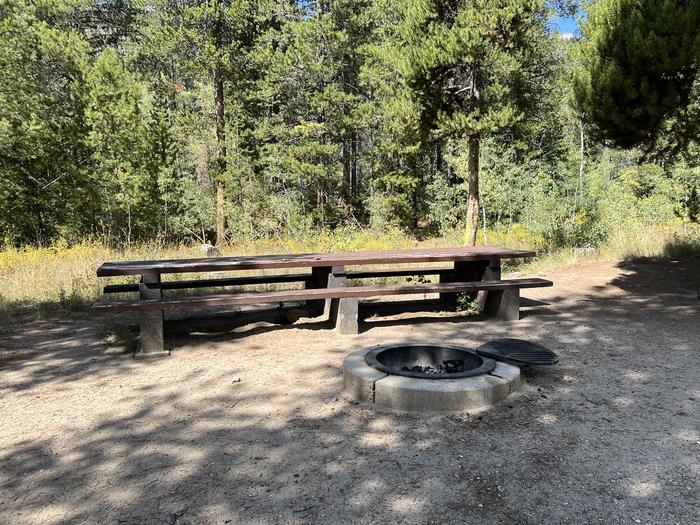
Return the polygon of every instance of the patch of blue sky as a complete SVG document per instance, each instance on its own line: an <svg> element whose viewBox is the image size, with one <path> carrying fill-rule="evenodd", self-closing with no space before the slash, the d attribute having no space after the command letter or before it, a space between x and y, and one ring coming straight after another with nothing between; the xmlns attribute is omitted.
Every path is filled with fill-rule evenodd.
<svg viewBox="0 0 700 525"><path fill-rule="evenodd" d="M557 14L553 15L549 21L549 25L552 30L559 33L565 37L580 37L579 18L585 15L582 10L579 13L573 16L561 16Z"/></svg>

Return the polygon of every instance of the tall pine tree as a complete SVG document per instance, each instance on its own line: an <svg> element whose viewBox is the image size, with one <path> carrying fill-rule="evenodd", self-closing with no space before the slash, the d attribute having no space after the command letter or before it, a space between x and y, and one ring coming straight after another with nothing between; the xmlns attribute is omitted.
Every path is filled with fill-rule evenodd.
<svg viewBox="0 0 700 525"><path fill-rule="evenodd" d="M673 133L682 144L696 137L700 122L698 109L690 106L698 97L693 91L700 63L700 1L652 0L601 0L590 5L582 29L583 37L578 47L578 63L574 84L577 101L590 121L595 138L623 148L641 146L647 149L654 147L669 121L675 121Z"/></svg>
<svg viewBox="0 0 700 525"><path fill-rule="evenodd" d="M406 82L421 105L421 121L424 134L454 139L467 138L469 151L469 194L466 243L475 245L479 213L479 146L483 136L500 132L517 123L533 104L533 91L538 85L537 78L543 67L547 37L546 23L547 13L544 0L418 0L406 2L405 15L401 29L405 52L401 67Z"/></svg>

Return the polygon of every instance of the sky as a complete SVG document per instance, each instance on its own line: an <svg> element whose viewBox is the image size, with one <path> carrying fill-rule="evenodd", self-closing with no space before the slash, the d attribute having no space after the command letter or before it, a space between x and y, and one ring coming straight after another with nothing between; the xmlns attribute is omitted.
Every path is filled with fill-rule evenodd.
<svg viewBox="0 0 700 525"><path fill-rule="evenodd" d="M580 36L578 25L577 17L560 17L556 16L550 20L550 23L555 29L557 31L563 35L567 35Z"/></svg>

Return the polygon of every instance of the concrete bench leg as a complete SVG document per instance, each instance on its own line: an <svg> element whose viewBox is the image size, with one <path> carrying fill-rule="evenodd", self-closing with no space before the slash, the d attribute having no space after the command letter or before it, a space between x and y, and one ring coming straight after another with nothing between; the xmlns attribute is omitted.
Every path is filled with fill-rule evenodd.
<svg viewBox="0 0 700 525"><path fill-rule="evenodd" d="M162 310L139 311L140 329L136 353L135 357L152 357L169 355L169 353L164 347L163 327L164 315ZM143 275L139 287L140 295L140 299L161 299L160 279L160 275Z"/></svg>
<svg viewBox="0 0 700 525"><path fill-rule="evenodd" d="M347 335L354 335L358 334L358 317L359 301L355 298L344 298L342 299L331 299L329 317L334 327L340 334Z"/></svg>
<svg viewBox="0 0 700 525"><path fill-rule="evenodd" d="M485 301L484 310L485 315L508 321L519 319L519 307L520 289L511 289L496 291L489 291Z"/></svg>
<svg viewBox="0 0 700 525"><path fill-rule="evenodd" d="M136 357L148 357L169 355L169 352L164 349L163 326L163 311L144 311L139 314L140 322L140 329Z"/></svg>

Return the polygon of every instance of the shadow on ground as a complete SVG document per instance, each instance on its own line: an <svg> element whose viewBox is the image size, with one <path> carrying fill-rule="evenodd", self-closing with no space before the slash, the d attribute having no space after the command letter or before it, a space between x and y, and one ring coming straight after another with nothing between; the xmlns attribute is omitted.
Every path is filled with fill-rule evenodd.
<svg viewBox="0 0 700 525"><path fill-rule="evenodd" d="M554 279L556 288L532 293L519 323L501 323L421 312L398 314L392 304L365 319L363 334L354 338L338 337L321 322L282 327L264 319L257 328L217 321L210 332L196 321L174 327L175 350L172 357L151 362L135 361L104 342L100 327L87 317L68 321L49 320L2 339L3 348L31 347L32 351L0 365L0 410L5 426L0 435L0 521L10 523L102 521L136 523L693 523L700 521L698 490L700 438L697 375L700 365L700 301L696 295L700 273L698 259L675 261L666 259L572 268ZM351 403L340 397L342 357L358 346L393 340L435 339L473 345L503 335L537 340L560 354L559 366L524 370L530 388L525 394L482 413L434 414L397 413Z"/></svg>

